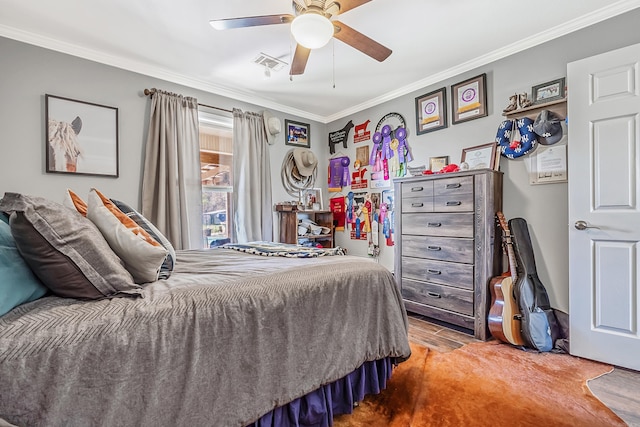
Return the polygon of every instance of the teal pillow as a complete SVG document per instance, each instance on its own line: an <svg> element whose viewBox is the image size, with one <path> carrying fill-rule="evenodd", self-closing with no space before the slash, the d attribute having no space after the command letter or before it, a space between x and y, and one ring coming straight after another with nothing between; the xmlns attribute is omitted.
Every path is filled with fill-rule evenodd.
<svg viewBox="0 0 640 427"><path fill-rule="evenodd" d="M0 213L0 316L8 312L18 305L41 298L47 293L47 289L33 273L18 251L8 223L8 218L5 213Z"/></svg>

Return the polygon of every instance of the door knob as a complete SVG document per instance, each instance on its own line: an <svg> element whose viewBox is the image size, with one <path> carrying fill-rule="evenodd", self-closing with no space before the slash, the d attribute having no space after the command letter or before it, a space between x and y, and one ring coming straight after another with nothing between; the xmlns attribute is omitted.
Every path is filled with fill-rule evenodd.
<svg viewBox="0 0 640 427"><path fill-rule="evenodd" d="M587 222L582 220L579 220L575 222L574 226L576 229L581 231L589 228L598 229L600 228L598 227L592 226L588 226Z"/></svg>

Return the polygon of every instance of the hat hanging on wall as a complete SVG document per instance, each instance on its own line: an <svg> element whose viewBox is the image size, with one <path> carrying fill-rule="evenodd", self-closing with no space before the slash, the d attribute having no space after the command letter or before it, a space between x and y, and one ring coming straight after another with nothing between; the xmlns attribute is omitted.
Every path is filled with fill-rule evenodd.
<svg viewBox="0 0 640 427"><path fill-rule="evenodd" d="M317 159L315 155L311 150L304 148L294 148L293 151L293 157L297 168L300 175L307 177L312 175L317 165Z"/></svg>
<svg viewBox="0 0 640 427"><path fill-rule="evenodd" d="M263 110L263 118L267 139L268 144L273 145L276 141L276 137L280 134L282 129L280 119L272 115L268 110Z"/></svg>
<svg viewBox="0 0 640 427"><path fill-rule="evenodd" d="M542 110L534 121L533 128L534 132L539 136L538 142L543 145L551 145L556 143L562 139L563 135L563 131L560 118L554 113L548 110Z"/></svg>

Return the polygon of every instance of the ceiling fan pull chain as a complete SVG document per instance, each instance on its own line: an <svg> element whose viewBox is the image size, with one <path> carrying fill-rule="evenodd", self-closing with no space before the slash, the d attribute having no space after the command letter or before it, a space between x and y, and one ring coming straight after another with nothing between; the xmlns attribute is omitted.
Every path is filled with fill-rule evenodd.
<svg viewBox="0 0 640 427"><path fill-rule="evenodd" d="M333 85L333 89L335 89L335 42L332 38L332 54L333 64L332 69L333 67L332 73Z"/></svg>

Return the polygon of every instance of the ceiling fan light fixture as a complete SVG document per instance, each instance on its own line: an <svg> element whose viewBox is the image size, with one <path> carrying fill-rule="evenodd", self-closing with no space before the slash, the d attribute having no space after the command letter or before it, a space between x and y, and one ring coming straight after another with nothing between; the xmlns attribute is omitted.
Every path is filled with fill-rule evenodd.
<svg viewBox="0 0 640 427"><path fill-rule="evenodd" d="M291 31L297 43L309 49L315 49L320 48L326 45L332 37L334 33L334 29L333 25L329 19L323 15L318 13L308 12L296 17L291 24Z"/></svg>

